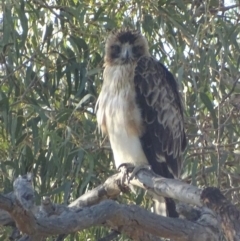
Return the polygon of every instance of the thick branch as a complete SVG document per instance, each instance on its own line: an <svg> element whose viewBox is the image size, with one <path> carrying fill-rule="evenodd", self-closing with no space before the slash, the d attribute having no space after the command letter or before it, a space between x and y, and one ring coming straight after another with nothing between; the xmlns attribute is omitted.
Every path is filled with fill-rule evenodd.
<svg viewBox="0 0 240 241"><path fill-rule="evenodd" d="M146 232L150 233L154 235L173 239L177 241L196 240L194 241L217 240L213 233L208 228L198 224L184 220L175 219L159 216L137 206L132 206L122 205L110 200L106 200L100 204L82 209L78 209L76 212L70 211L64 213L57 217L43 218L39 218L37 222L36 232L46 236L79 231L93 226L102 225L113 228L125 233L134 240L149 240L146 236Z"/></svg>
<svg viewBox="0 0 240 241"><path fill-rule="evenodd" d="M212 240L218 240L219 234L219 226L216 216L209 209L203 208L199 209L194 217L190 221L159 216L137 206L132 206L122 205L107 199L117 197L121 190L118 184L122 177L120 173L107 179L105 183L80 197L68 207L61 205L54 205L49 198L44 199L40 208L33 208L33 190L28 176L24 177L19 177L14 184L14 195L10 195L6 196L0 195L0 207L6 210L10 213L20 230L30 236L26 240L42 240L42 238L52 235L68 233L79 231L94 226L105 226L122 233L124 233L134 240L159 240L157 237L169 238L178 241L193 240L197 241ZM239 219L228 212L227 208L223 209L218 209L217 203L213 208L206 200L211 200L203 195L201 200L200 196L202 192L200 189L184 183L178 180L172 180L156 176L151 171L141 170L137 175L137 179L132 180L131 184L137 185L146 189L156 198L160 195L178 199L183 202L199 205L205 204L221 215L223 219L222 224L224 232L231 230L232 235L228 240L235 240L235 233L239 233L234 229L239 229L235 222ZM224 220L227 220L229 229L224 229ZM99 204L101 200L106 200Z"/></svg>

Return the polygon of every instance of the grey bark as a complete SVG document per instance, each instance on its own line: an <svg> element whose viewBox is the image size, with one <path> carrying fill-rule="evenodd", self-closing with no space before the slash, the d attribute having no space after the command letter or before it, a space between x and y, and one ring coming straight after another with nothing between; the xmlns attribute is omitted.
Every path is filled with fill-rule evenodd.
<svg viewBox="0 0 240 241"><path fill-rule="evenodd" d="M45 240L45 238L52 235L67 234L89 228L93 226L105 226L120 233L124 233L133 240L161 240L160 237L167 238L178 241L197 241L220 240L222 230L225 234L229 241L235 240L239 240L239 211L221 195L221 202L216 202L217 198L214 195L218 192L212 192L207 189L203 191L196 187L189 185L178 180L171 180L154 175L151 171L145 170L141 170L130 183L145 189L155 198L162 196L170 197L178 200L184 203L192 204L199 207L193 208L188 205L184 204L178 206L178 210L185 219L159 216L135 205L128 205L120 204L112 200L118 196L123 188L118 185L122 179L121 173L111 176L103 184L83 195L68 206L59 205L52 203L48 197L42 200L41 206L36 207L34 203L34 192L31 183L31 175L17 178L14 184L14 193L7 195L0 195L0 207L3 211L0 220L0 225L8 225L16 223L17 228L26 235L22 237L18 240Z"/></svg>

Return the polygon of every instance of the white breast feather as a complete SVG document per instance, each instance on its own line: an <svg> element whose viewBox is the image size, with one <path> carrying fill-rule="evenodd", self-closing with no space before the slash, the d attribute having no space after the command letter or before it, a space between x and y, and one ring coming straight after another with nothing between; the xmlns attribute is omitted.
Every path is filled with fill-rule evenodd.
<svg viewBox="0 0 240 241"><path fill-rule="evenodd" d="M134 80L134 69L133 65L125 65L121 66L107 66L104 71L104 81L97 103L98 108L97 113L97 120L99 128L103 130L105 126L109 137L114 156L115 164L117 168L123 163L133 163L135 166L140 165L147 164L147 160L143 151L139 137L141 131L131 131L132 129L139 130L142 128L141 117L140 111L135 100L135 92L133 80Z"/></svg>

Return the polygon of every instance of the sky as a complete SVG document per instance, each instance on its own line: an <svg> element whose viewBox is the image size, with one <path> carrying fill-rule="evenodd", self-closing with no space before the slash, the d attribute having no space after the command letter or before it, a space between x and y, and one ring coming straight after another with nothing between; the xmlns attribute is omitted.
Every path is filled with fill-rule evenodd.
<svg viewBox="0 0 240 241"><path fill-rule="evenodd" d="M225 0L225 6L229 6L235 4L234 1L235 0Z"/></svg>

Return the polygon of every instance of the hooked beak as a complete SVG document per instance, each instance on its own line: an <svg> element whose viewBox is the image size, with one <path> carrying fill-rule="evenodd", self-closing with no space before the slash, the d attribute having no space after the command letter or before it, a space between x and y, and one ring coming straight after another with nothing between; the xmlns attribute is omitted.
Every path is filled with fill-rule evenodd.
<svg viewBox="0 0 240 241"><path fill-rule="evenodd" d="M130 50L126 49L123 55L123 56L127 61L129 58L129 54L130 56L129 52L129 51Z"/></svg>
<svg viewBox="0 0 240 241"><path fill-rule="evenodd" d="M130 59L130 52L131 50L127 47L129 46L126 46L123 51L122 54L122 59L124 62L128 62Z"/></svg>

